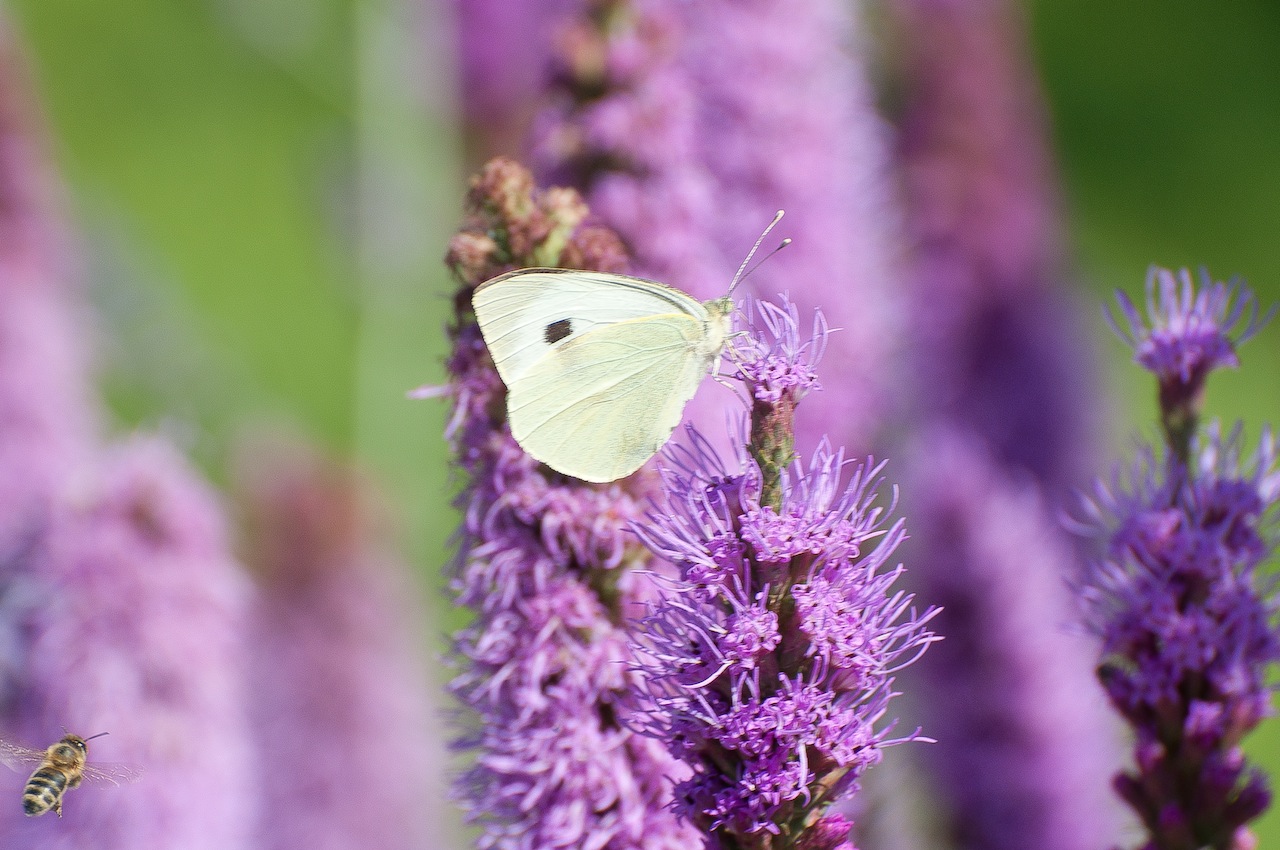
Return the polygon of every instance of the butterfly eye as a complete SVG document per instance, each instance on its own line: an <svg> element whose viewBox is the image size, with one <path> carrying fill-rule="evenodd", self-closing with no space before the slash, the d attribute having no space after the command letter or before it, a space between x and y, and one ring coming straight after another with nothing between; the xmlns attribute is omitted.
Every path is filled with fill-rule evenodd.
<svg viewBox="0 0 1280 850"><path fill-rule="evenodd" d="M553 344L571 335L572 331L571 321L568 319L561 319L548 324L544 330L544 339L547 344Z"/></svg>

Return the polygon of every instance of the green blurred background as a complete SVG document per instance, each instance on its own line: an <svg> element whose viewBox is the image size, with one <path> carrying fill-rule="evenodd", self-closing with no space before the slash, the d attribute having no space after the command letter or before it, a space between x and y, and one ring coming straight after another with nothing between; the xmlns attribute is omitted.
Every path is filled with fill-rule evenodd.
<svg viewBox="0 0 1280 850"><path fill-rule="evenodd" d="M446 29L424 4L306 0L39 0L8 4L20 41L28 50L83 249L82 266L104 326L102 373L108 396L123 425L156 424L177 429L214 478L223 476L227 452L246 425L283 423L343 452L359 454L398 494L418 562L438 563L452 519L439 509L448 486L443 466L443 404L405 401L405 390L441 379L445 278L439 259L461 206Z"/></svg>
<svg viewBox="0 0 1280 850"><path fill-rule="evenodd" d="M103 320L103 381L123 427L158 423L180 432L214 478L223 478L227 452L246 423L283 422L363 461L380 475L403 512L411 551L428 585L436 585L453 519L446 507L451 485L444 462L442 403L404 400L405 389L441 380L447 281L438 260L459 214L462 189L447 16L422 0L12 0L8 10L31 61L83 248L82 266ZM1138 292L1148 264L1207 266L1216 276L1244 275L1269 304L1280 295L1280 4L1261 0L1228 4L1036 0L1032 32L1052 112L1080 269L1095 302L1116 286ZM1214 378L1208 404L1212 415L1244 418L1253 437L1263 421L1280 421L1280 325L1247 346L1243 371ZM1152 432L1153 392L1098 320L1099 339L1113 393L1115 444ZM1253 746L1273 773L1280 771L1280 730L1273 721L1254 737ZM1272 813L1258 830L1263 846L1280 840L1280 815Z"/></svg>

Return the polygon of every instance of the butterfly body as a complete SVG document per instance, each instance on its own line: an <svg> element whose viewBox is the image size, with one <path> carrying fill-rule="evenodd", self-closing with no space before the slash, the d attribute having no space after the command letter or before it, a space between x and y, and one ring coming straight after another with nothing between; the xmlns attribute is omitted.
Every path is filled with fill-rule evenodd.
<svg viewBox="0 0 1280 850"><path fill-rule="evenodd" d="M479 327L508 391L508 418L513 436L527 453L559 472L591 482L611 481L633 473L663 446L681 419L683 409L720 356L728 339L734 303L729 297L702 302L677 289L644 279L600 272L554 269L525 269L498 276L478 286L472 298Z"/></svg>

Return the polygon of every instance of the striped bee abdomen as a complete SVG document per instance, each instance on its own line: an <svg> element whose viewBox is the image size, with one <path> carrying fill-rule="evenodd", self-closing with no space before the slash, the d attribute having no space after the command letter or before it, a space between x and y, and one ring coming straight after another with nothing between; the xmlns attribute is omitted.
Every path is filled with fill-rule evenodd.
<svg viewBox="0 0 1280 850"><path fill-rule="evenodd" d="M51 809L60 810L62 796L67 787L68 777L62 770L49 766L43 766L34 772L29 779L23 794L23 807L26 814L31 816L43 814Z"/></svg>

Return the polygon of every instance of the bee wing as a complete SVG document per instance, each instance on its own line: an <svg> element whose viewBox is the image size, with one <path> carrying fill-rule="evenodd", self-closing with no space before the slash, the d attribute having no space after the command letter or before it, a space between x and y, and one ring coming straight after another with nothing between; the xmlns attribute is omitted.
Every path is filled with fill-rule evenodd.
<svg viewBox="0 0 1280 850"><path fill-rule="evenodd" d="M141 779L143 772L141 768L126 763L102 762L97 762L82 769L82 782L89 785L111 785L118 786L134 783Z"/></svg>
<svg viewBox="0 0 1280 850"><path fill-rule="evenodd" d="M0 762L11 769L18 770L39 765L44 761L46 751L27 748L2 739L0 739Z"/></svg>

